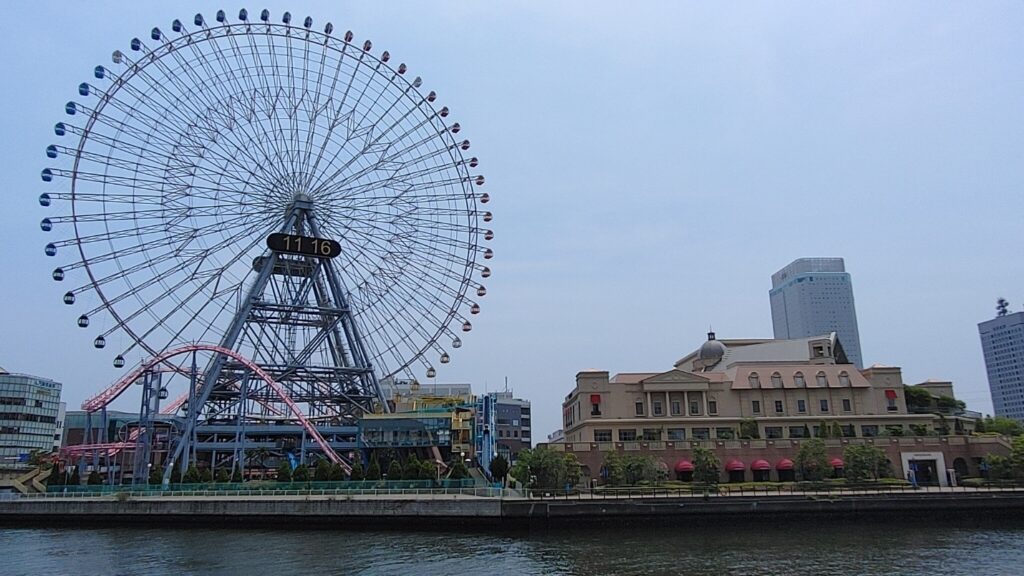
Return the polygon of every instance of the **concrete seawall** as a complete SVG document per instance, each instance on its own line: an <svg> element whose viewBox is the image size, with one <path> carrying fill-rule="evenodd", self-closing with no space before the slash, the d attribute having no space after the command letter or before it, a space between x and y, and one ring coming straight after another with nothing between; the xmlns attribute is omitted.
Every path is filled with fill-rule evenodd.
<svg viewBox="0 0 1024 576"><path fill-rule="evenodd" d="M599 525L609 522L655 521L688 523L805 520L812 518L849 519L882 519L904 517L941 520L1012 519L1024 518L1024 492L819 496L752 496L609 499L530 500L441 496L408 498L322 496L258 497L149 497L125 500L110 498L29 498L0 502L0 525L117 525L137 523L155 524L252 526L257 527L320 526L346 528L374 527L455 529L464 527L487 526Z"/></svg>

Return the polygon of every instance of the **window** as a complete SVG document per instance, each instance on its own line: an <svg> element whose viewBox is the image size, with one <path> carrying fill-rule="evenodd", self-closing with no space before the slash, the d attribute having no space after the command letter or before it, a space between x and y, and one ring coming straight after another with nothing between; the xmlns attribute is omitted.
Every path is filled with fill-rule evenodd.
<svg viewBox="0 0 1024 576"><path fill-rule="evenodd" d="M708 410L709 414L717 414L717 402L712 400L713 401L708 401Z"/></svg>
<svg viewBox="0 0 1024 576"><path fill-rule="evenodd" d="M686 436L685 429L681 428L669 428L667 431L669 441L670 440L685 440Z"/></svg>
<svg viewBox="0 0 1024 576"><path fill-rule="evenodd" d="M612 442L612 431L609 429L604 429L602 430L594 430L594 442Z"/></svg>
<svg viewBox="0 0 1024 576"><path fill-rule="evenodd" d="M663 407L661 401L653 401L653 415L658 416L663 416Z"/></svg>
<svg viewBox="0 0 1024 576"><path fill-rule="evenodd" d="M818 386L823 388L828 386L828 382L827 377L824 372L818 372L816 376Z"/></svg>
<svg viewBox="0 0 1024 576"><path fill-rule="evenodd" d="M783 413L784 409L783 401L777 399L774 403L774 408L776 413L780 414Z"/></svg>
<svg viewBox="0 0 1024 576"><path fill-rule="evenodd" d="M818 402L820 402L820 410L823 412L828 412L829 410L828 400L826 399L822 399Z"/></svg>
<svg viewBox="0 0 1024 576"><path fill-rule="evenodd" d="M765 426L765 437L768 439L778 439L783 438L783 431L782 427L774 426Z"/></svg>
<svg viewBox="0 0 1024 576"><path fill-rule="evenodd" d="M843 437L855 437L855 429L853 425L845 425L841 426L842 433Z"/></svg>
<svg viewBox="0 0 1024 576"><path fill-rule="evenodd" d="M789 426L789 438L804 438L809 436L807 426Z"/></svg>
<svg viewBox="0 0 1024 576"><path fill-rule="evenodd" d="M748 383L751 388L759 388L760 386L758 373L751 373L748 377Z"/></svg>
<svg viewBox="0 0 1024 576"><path fill-rule="evenodd" d="M681 403L678 401L672 401L670 405L671 415L681 415Z"/></svg>
<svg viewBox="0 0 1024 576"><path fill-rule="evenodd" d="M845 399L842 399L842 408L844 412L851 412L852 410L851 400L847 398L843 398Z"/></svg>
<svg viewBox="0 0 1024 576"><path fill-rule="evenodd" d="M729 440L735 439L735 431L731 428L716 428L716 439Z"/></svg>
<svg viewBox="0 0 1024 576"><path fill-rule="evenodd" d="M846 371L840 372L839 379L840 385L844 387L849 387L851 384L849 375Z"/></svg>
<svg viewBox="0 0 1024 576"><path fill-rule="evenodd" d="M771 384L773 388L782 388L783 386L781 374L776 372L771 375Z"/></svg>
<svg viewBox="0 0 1024 576"><path fill-rule="evenodd" d="M591 415L594 416L599 416L601 415L600 404L598 403L593 403L592 406Z"/></svg>
<svg viewBox="0 0 1024 576"><path fill-rule="evenodd" d="M640 416L644 415L644 406L642 401L639 401L635 402L635 409L636 415Z"/></svg>
<svg viewBox="0 0 1024 576"><path fill-rule="evenodd" d="M761 404L759 400L753 400L752 403L752 412L757 414L761 412Z"/></svg>
<svg viewBox="0 0 1024 576"><path fill-rule="evenodd" d="M797 408L799 413L806 413L806 401L802 399L798 399L800 400L797 400Z"/></svg>
<svg viewBox="0 0 1024 576"><path fill-rule="evenodd" d="M885 390L885 396L887 400L887 410L891 412L893 411L897 411L898 409L896 402L897 398L897 394L895 390Z"/></svg>
<svg viewBox="0 0 1024 576"><path fill-rule="evenodd" d="M876 425L862 425L861 427L862 437L874 437L878 436L879 431L879 427Z"/></svg>
<svg viewBox="0 0 1024 576"><path fill-rule="evenodd" d="M802 388L806 386L806 384L802 372L796 372L794 375L794 383L798 388Z"/></svg>
<svg viewBox="0 0 1024 576"><path fill-rule="evenodd" d="M620 442L629 442L636 441L637 437L636 430L634 429L620 429L618 432L618 438Z"/></svg>
<svg viewBox="0 0 1024 576"><path fill-rule="evenodd" d="M690 415L699 415L700 413L699 407L699 403L696 401L692 401L689 403Z"/></svg>
<svg viewBox="0 0 1024 576"><path fill-rule="evenodd" d="M693 428L693 438L696 440L706 440L710 439L710 428Z"/></svg>
<svg viewBox="0 0 1024 576"><path fill-rule="evenodd" d="M519 436L519 431L517 430L513 430L513 437L518 438Z"/></svg>
<svg viewBox="0 0 1024 576"><path fill-rule="evenodd" d="M645 441L661 441L661 429L654 428L656 429L643 429L643 433L642 438Z"/></svg>

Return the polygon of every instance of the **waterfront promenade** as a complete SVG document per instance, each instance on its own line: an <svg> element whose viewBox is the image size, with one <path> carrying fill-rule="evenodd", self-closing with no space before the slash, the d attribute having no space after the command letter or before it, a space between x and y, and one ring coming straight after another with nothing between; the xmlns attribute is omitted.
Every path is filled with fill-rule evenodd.
<svg viewBox="0 0 1024 576"><path fill-rule="evenodd" d="M1019 517L1024 509L1024 488L930 488L791 492L775 491L697 492L649 489L635 492L557 494L536 492L528 497L508 490L489 488L429 492L385 491L345 494L329 491L144 492L109 495L51 494L0 501L0 525L32 523L62 525L88 524L115 525L132 523L205 524L239 525L280 521L313 525L382 526L525 525L568 522L578 525L612 520L649 519L668 521L684 518L689 522L720 521L740 522L816 516L859 518L914 517L970 520L981 516Z"/></svg>

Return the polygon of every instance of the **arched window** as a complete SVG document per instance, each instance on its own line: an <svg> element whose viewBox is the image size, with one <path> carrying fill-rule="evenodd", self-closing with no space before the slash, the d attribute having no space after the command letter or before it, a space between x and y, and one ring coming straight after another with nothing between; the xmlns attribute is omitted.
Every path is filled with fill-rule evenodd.
<svg viewBox="0 0 1024 576"><path fill-rule="evenodd" d="M759 378L758 374L755 372L749 374L748 379L749 386L752 388L760 388Z"/></svg>
<svg viewBox="0 0 1024 576"><path fill-rule="evenodd" d="M852 386L851 385L849 374L845 370L839 374L839 381L841 386L846 387Z"/></svg>
<svg viewBox="0 0 1024 576"><path fill-rule="evenodd" d="M794 375L794 382L797 388L804 388L806 385L802 372L796 372Z"/></svg>
<svg viewBox="0 0 1024 576"><path fill-rule="evenodd" d="M817 384L820 387L828 387L828 380L826 374L823 372L818 372L816 376Z"/></svg>
<svg viewBox="0 0 1024 576"><path fill-rule="evenodd" d="M773 388L782 388L783 384L781 374L778 372L774 372L771 377L771 384Z"/></svg>

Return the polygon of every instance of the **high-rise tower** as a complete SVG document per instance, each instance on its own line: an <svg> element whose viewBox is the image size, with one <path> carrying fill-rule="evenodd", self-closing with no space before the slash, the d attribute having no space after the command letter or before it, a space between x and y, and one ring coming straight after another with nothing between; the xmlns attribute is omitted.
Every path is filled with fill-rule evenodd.
<svg viewBox="0 0 1024 576"><path fill-rule="evenodd" d="M1000 299L996 318L983 322L978 325L993 405L994 415L1009 417L1024 422L1024 312L1008 313L1005 300Z"/></svg>
<svg viewBox="0 0 1024 576"><path fill-rule="evenodd" d="M771 306L774 335L775 339L798 339L836 332L847 358L859 368L863 368L851 277L846 273L843 258L802 258L796 260L772 275L772 287L769 293Z"/></svg>

